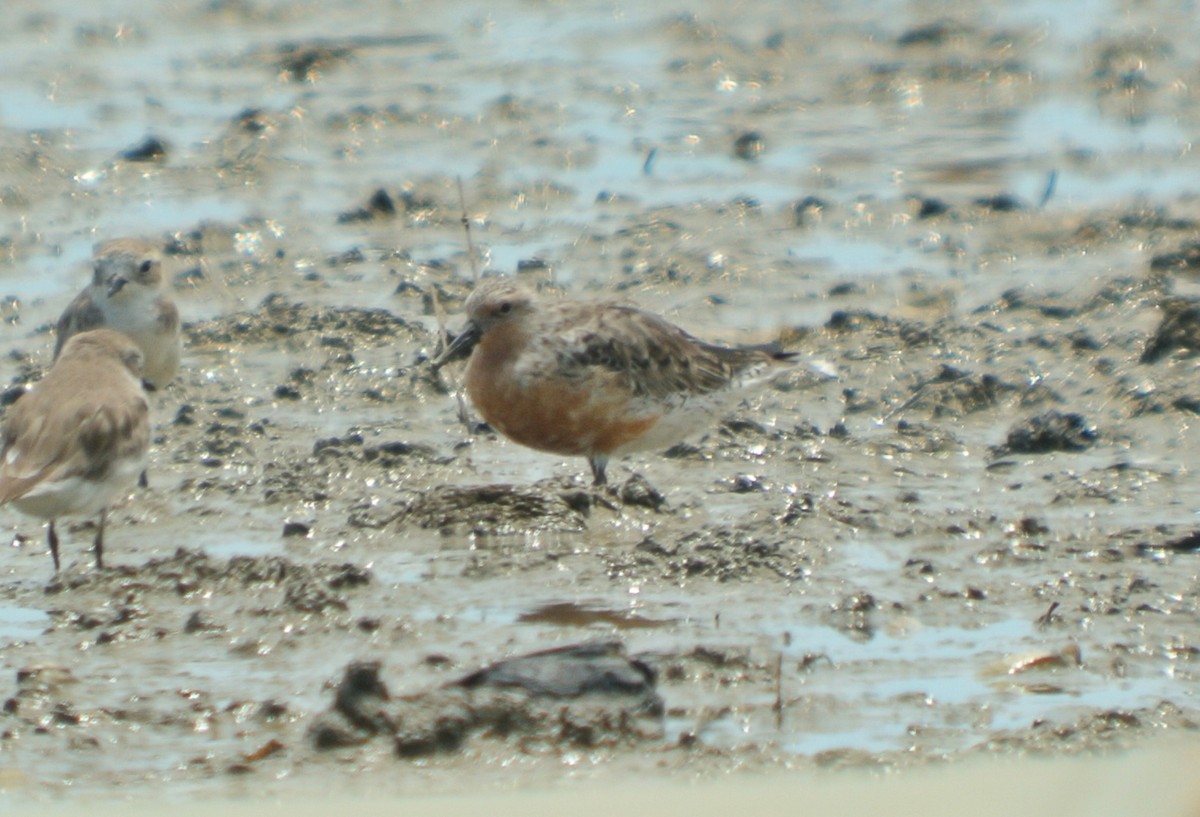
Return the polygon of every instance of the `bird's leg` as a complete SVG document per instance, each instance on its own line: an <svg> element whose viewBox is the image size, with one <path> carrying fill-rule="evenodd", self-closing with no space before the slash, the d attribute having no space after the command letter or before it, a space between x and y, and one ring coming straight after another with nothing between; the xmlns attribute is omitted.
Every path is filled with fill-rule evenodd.
<svg viewBox="0 0 1200 817"><path fill-rule="evenodd" d="M593 485L598 487L607 485L606 468L609 457L601 455L594 455L587 458L594 478Z"/></svg>
<svg viewBox="0 0 1200 817"><path fill-rule="evenodd" d="M48 543L54 566L56 575L60 569L60 562L58 546L59 542L58 537L56 533L54 520L50 520L48 524Z"/></svg>
<svg viewBox="0 0 1200 817"><path fill-rule="evenodd" d="M101 510L98 523L98 530L95 538L93 547L96 565L97 569L103 569L103 536L106 522L107 508Z"/></svg>
<svg viewBox="0 0 1200 817"><path fill-rule="evenodd" d="M139 488L145 489L149 488L147 470L143 469L140 473L138 483L137 483Z"/></svg>

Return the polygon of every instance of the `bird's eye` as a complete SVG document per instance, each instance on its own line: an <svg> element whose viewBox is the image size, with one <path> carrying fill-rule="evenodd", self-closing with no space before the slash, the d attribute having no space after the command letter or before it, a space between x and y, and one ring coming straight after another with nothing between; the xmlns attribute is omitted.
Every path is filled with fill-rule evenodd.
<svg viewBox="0 0 1200 817"><path fill-rule="evenodd" d="M501 315L505 315L511 312L512 308L512 302L504 301L499 304L497 308L497 314Z"/></svg>
<svg viewBox="0 0 1200 817"><path fill-rule="evenodd" d="M139 271L144 274L149 272L153 265L153 261L148 259L141 262L139 266Z"/></svg>

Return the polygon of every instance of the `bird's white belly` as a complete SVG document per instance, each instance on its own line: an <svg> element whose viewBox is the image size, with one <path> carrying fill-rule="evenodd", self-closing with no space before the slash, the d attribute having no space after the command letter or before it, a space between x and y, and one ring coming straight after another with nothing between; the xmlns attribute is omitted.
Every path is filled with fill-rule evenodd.
<svg viewBox="0 0 1200 817"><path fill-rule="evenodd" d="M40 483L23 496L12 500L12 504L23 513L44 519L55 519L61 516L86 516L98 513L128 492L134 485L145 466L145 457L124 459L114 464L105 478L99 480L76 476Z"/></svg>
<svg viewBox="0 0 1200 817"><path fill-rule="evenodd" d="M737 395L727 392L694 396L669 405L662 405L657 409L662 412L657 422L643 434L612 452L611 456L618 456L637 451L664 450L688 438L709 430L737 399Z"/></svg>

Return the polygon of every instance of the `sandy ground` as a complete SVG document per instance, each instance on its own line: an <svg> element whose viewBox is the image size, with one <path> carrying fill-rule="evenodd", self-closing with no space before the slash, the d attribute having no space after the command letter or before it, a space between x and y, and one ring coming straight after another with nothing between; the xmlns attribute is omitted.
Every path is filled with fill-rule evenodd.
<svg viewBox="0 0 1200 817"><path fill-rule="evenodd" d="M12 2L0 40L0 346L13 387L35 380L49 361L53 319L85 279L92 242L127 234L161 242L187 327L184 371L154 402L156 432L149 485L112 514L105 572L90 568L88 521L66 531L64 574L53 582L41 527L5 510L13 535L0 575L0 804L151 793L169 798L378 792L449 807L467 780L515 811L564 779L606 793L663 785L682 802L794 795L799 780L819 779L816 799L890 798L888 788L946 791L946 806L1027 780L1063 813L1087 804L1115 768L1181 806L1192 795L1151 738L1195 739L1199 486L1187 455L1197 443L1196 166L1196 20L1166 4L1107 5L842 3L805 10L769 3L641 9L606 3L388 4L178 2L151 14L132 1L89 12L70 3ZM591 492L584 464L517 448L464 416L456 398L461 366L433 375L426 364L443 318L454 328L475 268L519 276L549 297L621 297L663 314L705 337L730 343L781 339L837 378L799 370L671 451L612 463L613 495ZM443 690L483 665L535 649L614 639L652 674L662 713L645 732L605 715L584 733L550 729L542 712L516 731L479 730L417 758L396 756L412 724L458 717ZM334 702L332 688L351 661L374 661L406 724L329 751L315 747L311 727ZM719 794L690 787L714 776L728 784Z"/></svg>
<svg viewBox="0 0 1200 817"><path fill-rule="evenodd" d="M699 781L685 785L637 781L614 788L568 782L545 788L406 797L402 802L362 792L352 797L235 798L171 803L172 809L182 817L210 814L216 807L224 814L285 814L306 817L349 808L366 817L393 813L400 806L409 814L468 815L485 811L494 815L611 814L660 814L664 808L695 815L722 815L745 808L748 802L761 814L794 814L797 808L828 815L879 813L933 817L970 813L982 815L1121 815L1141 813L1151 801L1155 813L1169 817L1194 815L1200 807L1200 793L1188 769L1196 762L1195 748L1172 745L1126 756L1081 760L985 759L945 768L929 768L882 776L859 770L825 774L809 772L780 775L741 775L718 781ZM162 803L99 803L91 808L98 816L156 814ZM77 803L15 804L13 816L77 814Z"/></svg>

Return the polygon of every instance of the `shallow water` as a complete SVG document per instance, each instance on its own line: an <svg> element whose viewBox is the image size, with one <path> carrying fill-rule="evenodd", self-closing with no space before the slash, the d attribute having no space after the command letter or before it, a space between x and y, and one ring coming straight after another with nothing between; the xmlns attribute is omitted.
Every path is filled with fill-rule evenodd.
<svg viewBox="0 0 1200 817"><path fill-rule="evenodd" d="M7 642L25 640L34 638L42 632L46 627L48 620L45 612L37 609L8 606L0 606L0 640Z"/></svg>

